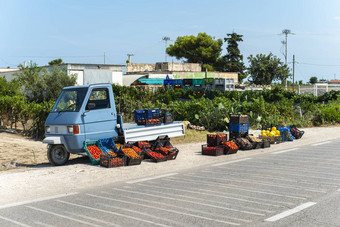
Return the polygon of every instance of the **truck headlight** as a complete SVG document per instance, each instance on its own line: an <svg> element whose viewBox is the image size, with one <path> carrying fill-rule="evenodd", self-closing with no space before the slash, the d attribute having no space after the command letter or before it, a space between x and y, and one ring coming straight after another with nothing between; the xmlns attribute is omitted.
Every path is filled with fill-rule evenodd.
<svg viewBox="0 0 340 227"><path fill-rule="evenodd" d="M45 126L45 129L46 133L50 133L51 131L50 126Z"/></svg>
<svg viewBox="0 0 340 227"><path fill-rule="evenodd" d="M73 126L67 126L68 133L73 133Z"/></svg>
<svg viewBox="0 0 340 227"><path fill-rule="evenodd" d="M70 125L72 126L67 126L68 133L77 134L79 134L80 130L79 129L79 125Z"/></svg>

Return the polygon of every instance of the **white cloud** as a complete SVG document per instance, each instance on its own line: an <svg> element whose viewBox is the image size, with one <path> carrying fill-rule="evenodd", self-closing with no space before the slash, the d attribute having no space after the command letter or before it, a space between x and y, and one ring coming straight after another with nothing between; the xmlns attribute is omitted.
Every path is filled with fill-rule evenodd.
<svg viewBox="0 0 340 227"><path fill-rule="evenodd" d="M336 16L332 19L336 20L340 20L340 16Z"/></svg>

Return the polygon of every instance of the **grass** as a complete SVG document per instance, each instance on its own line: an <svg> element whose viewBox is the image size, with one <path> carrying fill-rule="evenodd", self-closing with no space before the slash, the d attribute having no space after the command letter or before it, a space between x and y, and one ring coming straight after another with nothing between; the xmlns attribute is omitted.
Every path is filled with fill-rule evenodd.
<svg viewBox="0 0 340 227"><path fill-rule="evenodd" d="M171 142L174 144L179 144L201 142L206 142L207 134L209 134L209 132L207 131L199 131L188 129L186 129L185 132L185 136L171 138Z"/></svg>

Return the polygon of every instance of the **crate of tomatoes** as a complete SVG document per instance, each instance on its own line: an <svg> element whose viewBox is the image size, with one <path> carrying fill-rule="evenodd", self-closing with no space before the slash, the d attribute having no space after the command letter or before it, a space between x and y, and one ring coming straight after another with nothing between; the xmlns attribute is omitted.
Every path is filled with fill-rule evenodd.
<svg viewBox="0 0 340 227"><path fill-rule="evenodd" d="M124 166L125 164L125 157L119 157L109 154L101 154L100 157L100 165L104 167L111 168L115 167Z"/></svg>
<svg viewBox="0 0 340 227"><path fill-rule="evenodd" d="M210 147L206 144L204 145L202 145L202 155L219 156L224 154L224 150L223 147L219 146L214 147Z"/></svg>
<svg viewBox="0 0 340 227"><path fill-rule="evenodd" d="M176 159L179 152L180 151L176 148L172 146L167 146L163 147L159 147L155 148L155 151L162 154L163 155L168 157L168 160L174 160Z"/></svg>
<svg viewBox="0 0 340 227"><path fill-rule="evenodd" d="M237 152L239 148L233 141L227 141L229 142L224 142L222 143L224 147L224 153L225 155L237 153Z"/></svg>
<svg viewBox="0 0 340 227"><path fill-rule="evenodd" d="M221 145L222 142L226 142L227 140L227 135L225 134L207 134L207 143L209 147L215 147Z"/></svg>
<svg viewBox="0 0 340 227"><path fill-rule="evenodd" d="M145 155L153 161L155 162L159 162L166 161L168 160L168 156L166 156L158 152L154 151L153 151L150 149L145 149Z"/></svg>
<svg viewBox="0 0 340 227"><path fill-rule="evenodd" d="M123 148L132 148L138 155L142 156L143 155L144 157L144 153L143 149L142 149L138 147L138 143L134 142L129 142L125 144L124 143Z"/></svg>
<svg viewBox="0 0 340 227"><path fill-rule="evenodd" d="M134 165L138 165L141 164L144 155L139 155L133 148L123 147L121 148L121 152L126 158L126 163L125 161L126 166Z"/></svg>
<svg viewBox="0 0 340 227"><path fill-rule="evenodd" d="M105 153L107 152L103 152L103 151L100 147L100 145L98 141L85 141L83 147L83 148L90 159L90 160L93 165L98 165L100 162L100 155Z"/></svg>
<svg viewBox="0 0 340 227"><path fill-rule="evenodd" d="M136 146L140 148L141 149L147 148L151 148L151 144L148 143L150 142L144 141L140 141L142 142L137 142Z"/></svg>

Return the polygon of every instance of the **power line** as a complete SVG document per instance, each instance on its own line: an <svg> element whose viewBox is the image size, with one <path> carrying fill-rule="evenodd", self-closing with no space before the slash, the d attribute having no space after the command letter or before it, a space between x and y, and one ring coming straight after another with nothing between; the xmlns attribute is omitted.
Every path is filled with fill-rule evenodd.
<svg viewBox="0 0 340 227"><path fill-rule="evenodd" d="M308 65L315 66L319 66L334 67L340 67L340 65L334 65L320 64L308 63L300 62L296 62L296 64Z"/></svg>
<svg viewBox="0 0 340 227"><path fill-rule="evenodd" d="M102 55L94 56L95 55L91 56L10 56L8 57L15 58L80 58L95 57L101 57L102 59Z"/></svg>

